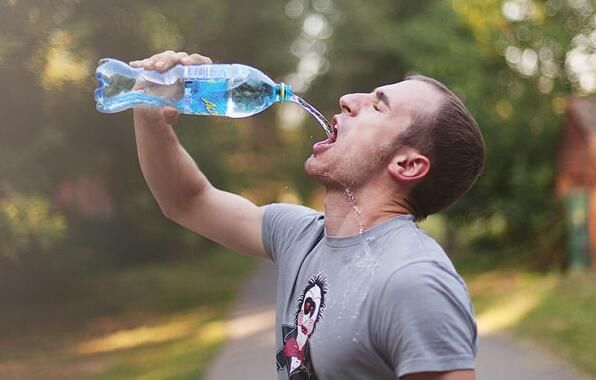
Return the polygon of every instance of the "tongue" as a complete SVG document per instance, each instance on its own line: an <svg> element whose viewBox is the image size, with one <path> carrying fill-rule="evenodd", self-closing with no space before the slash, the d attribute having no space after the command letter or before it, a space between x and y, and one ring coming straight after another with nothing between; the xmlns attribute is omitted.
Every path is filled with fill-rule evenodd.
<svg viewBox="0 0 596 380"><path fill-rule="evenodd" d="M336 141L336 136L335 134L327 138L327 139L316 142L313 146L314 149L315 147L315 152L325 148L325 146L329 147L329 146L334 144Z"/></svg>
<svg viewBox="0 0 596 380"><path fill-rule="evenodd" d="M331 139L327 139L327 140L320 141L314 144L313 147L314 152L317 153L330 147L335 142Z"/></svg>

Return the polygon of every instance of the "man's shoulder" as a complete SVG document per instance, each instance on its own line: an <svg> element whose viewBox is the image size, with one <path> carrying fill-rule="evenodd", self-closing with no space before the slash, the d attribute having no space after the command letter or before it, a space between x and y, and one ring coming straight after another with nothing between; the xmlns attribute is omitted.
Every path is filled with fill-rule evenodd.
<svg viewBox="0 0 596 380"><path fill-rule="evenodd" d="M378 237L380 241L379 249L382 250L382 259L384 271L388 275L393 272L399 271L404 272L417 272L423 269L430 271L446 271L454 274L455 270L450 259L445 251L439 243L424 230L414 223L403 223L397 228L392 229L383 237Z"/></svg>
<svg viewBox="0 0 596 380"><path fill-rule="evenodd" d="M469 293L465 282L453 268L448 266L443 263L431 260L419 260L406 263L383 272L377 277L370 296L377 301L378 312L400 309L405 311L409 309L412 313L433 311L443 312L453 307L464 310L471 315L471 303Z"/></svg>
<svg viewBox="0 0 596 380"><path fill-rule="evenodd" d="M318 218L324 216L321 212L305 206L297 204L283 203L272 203L265 206L265 214L274 215L283 215L287 217L293 217L297 218L304 217L313 217Z"/></svg>
<svg viewBox="0 0 596 380"><path fill-rule="evenodd" d="M449 257L439 244L423 230L412 226L399 235L395 237L395 241L389 242L387 250L384 255L382 268L376 277L375 286L380 294L389 292L394 294L434 292L441 288L464 294L468 293L467 288L463 279L457 272Z"/></svg>
<svg viewBox="0 0 596 380"><path fill-rule="evenodd" d="M387 269L379 279L380 284L385 287L390 286L397 289L402 289L406 291L410 288L427 286L431 284L442 283L456 283L460 285L464 285L463 280L450 263L426 259L413 260Z"/></svg>
<svg viewBox="0 0 596 380"><path fill-rule="evenodd" d="M265 249L274 261L297 242L310 246L315 241L321 237L324 227L323 214L315 210L304 206L292 204L275 203L266 206L263 219L262 238Z"/></svg>

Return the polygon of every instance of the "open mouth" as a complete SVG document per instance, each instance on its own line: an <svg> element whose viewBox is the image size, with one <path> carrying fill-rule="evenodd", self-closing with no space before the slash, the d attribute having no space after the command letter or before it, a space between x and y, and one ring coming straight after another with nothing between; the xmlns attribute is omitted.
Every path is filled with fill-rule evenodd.
<svg viewBox="0 0 596 380"><path fill-rule="evenodd" d="M333 131L333 134L325 140L317 142L313 147L313 150L315 154L320 153L328 149L336 142L338 135L338 130L337 125L338 123L337 116L334 116L332 119L331 127Z"/></svg>

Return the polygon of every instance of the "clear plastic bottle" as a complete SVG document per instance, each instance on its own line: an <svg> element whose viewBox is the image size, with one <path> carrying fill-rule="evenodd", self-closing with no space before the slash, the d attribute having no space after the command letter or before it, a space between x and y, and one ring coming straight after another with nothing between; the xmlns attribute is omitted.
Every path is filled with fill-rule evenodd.
<svg viewBox="0 0 596 380"><path fill-rule="evenodd" d="M277 84L259 70L245 65L233 64L178 65L164 73L132 67L123 62L113 59L102 59L96 71L98 87L95 91L95 97L98 112L112 113L131 108L153 106L169 106L178 109L181 113L199 115L216 115L236 118L249 116L264 110L276 102L292 102L293 96L291 86L281 83Z"/></svg>

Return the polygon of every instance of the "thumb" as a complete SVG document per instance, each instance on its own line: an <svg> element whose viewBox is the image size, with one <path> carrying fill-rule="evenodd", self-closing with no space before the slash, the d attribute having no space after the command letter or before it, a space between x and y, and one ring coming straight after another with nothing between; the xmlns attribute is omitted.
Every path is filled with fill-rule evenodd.
<svg viewBox="0 0 596 380"><path fill-rule="evenodd" d="M179 112L174 108L169 107L165 107L162 112L163 117L167 124L172 124L176 122L179 116Z"/></svg>

